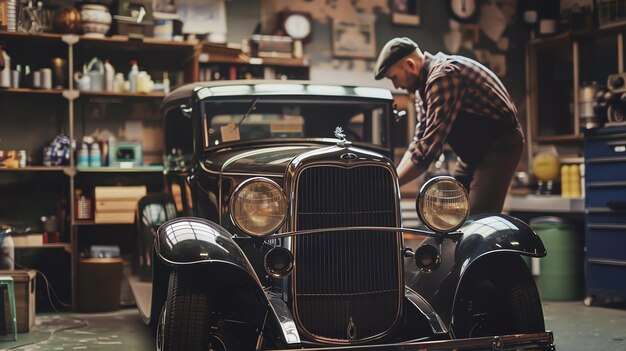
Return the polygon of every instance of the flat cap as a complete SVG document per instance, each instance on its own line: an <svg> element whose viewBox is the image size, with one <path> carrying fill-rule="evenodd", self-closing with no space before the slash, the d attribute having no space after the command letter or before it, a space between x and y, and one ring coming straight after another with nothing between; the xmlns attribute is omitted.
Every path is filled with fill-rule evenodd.
<svg viewBox="0 0 626 351"><path fill-rule="evenodd" d="M379 80L385 77L386 72L392 65L413 52L418 48L418 45L412 40L406 37L398 37L390 40L385 44L378 57L375 67L375 79Z"/></svg>

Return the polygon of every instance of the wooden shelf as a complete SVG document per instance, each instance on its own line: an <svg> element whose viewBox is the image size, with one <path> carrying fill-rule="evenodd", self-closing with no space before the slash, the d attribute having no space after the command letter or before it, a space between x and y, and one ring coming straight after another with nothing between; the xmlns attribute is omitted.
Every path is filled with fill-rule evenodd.
<svg viewBox="0 0 626 351"><path fill-rule="evenodd" d="M90 168L84 167L76 168L77 171L84 173L122 173L145 172L147 173L152 172L159 173L163 171L164 167L159 165L157 166L145 166L128 168L112 167L96 167ZM26 166L28 167L12 168L0 167L0 172L70 172L73 167L53 166Z"/></svg>
<svg viewBox="0 0 626 351"><path fill-rule="evenodd" d="M62 89L38 89L18 88L0 88L0 93L23 94L35 94L52 95L56 95L61 96L63 91Z"/></svg>
<svg viewBox="0 0 626 351"><path fill-rule="evenodd" d="M97 223L93 220L74 220L72 224L72 225L77 226L94 226L111 225L134 225L134 223Z"/></svg>
<svg viewBox="0 0 626 351"><path fill-rule="evenodd" d="M162 92L138 93L130 93L128 92L122 93L99 91L82 91L74 90L80 94L80 95L88 97L126 97L149 98L162 98L166 96L166 93ZM31 94L54 95L62 96L63 90L61 89L39 89L17 88L0 88L0 93L21 94Z"/></svg>
<svg viewBox="0 0 626 351"><path fill-rule="evenodd" d="M128 49L135 50L139 48L147 49L166 50L187 50L192 53L193 53L196 47L196 43L170 41L162 40L153 38L133 39L127 37L127 36L116 35L111 37L97 38L80 36L78 44L88 48L97 48L101 49L105 48L109 48L117 50L124 49Z"/></svg>
<svg viewBox="0 0 626 351"><path fill-rule="evenodd" d="M610 35L615 34L626 31L626 23L619 23L617 24L612 24L601 28L597 28L586 30L571 31L554 35L548 37L533 39L528 42L532 45L548 45L557 43L561 41L565 41L578 39L585 38L594 38L600 36Z"/></svg>
<svg viewBox="0 0 626 351"><path fill-rule="evenodd" d="M77 168L78 171L84 173L121 173L144 172L156 172L154 173L162 172L164 168L160 165L156 166L142 166L129 168L111 167L83 167Z"/></svg>
<svg viewBox="0 0 626 351"><path fill-rule="evenodd" d="M0 172L62 172L70 169L70 167L54 166L26 166L28 167L14 168L4 168L0 167Z"/></svg>
<svg viewBox="0 0 626 351"><path fill-rule="evenodd" d="M80 96L89 97L125 97L148 98L162 98L167 95L163 92L139 93L131 93L127 92L123 93L110 92L98 91L80 91Z"/></svg>
<svg viewBox="0 0 626 351"><path fill-rule="evenodd" d="M62 34L50 33L37 33L35 34L22 32L18 32L0 31L0 38L13 39L26 39L30 40L53 41L58 41L60 42L62 38Z"/></svg>
<svg viewBox="0 0 626 351"><path fill-rule="evenodd" d="M15 249L49 249L62 248L67 252L71 254L71 244L69 243L47 243L49 244L33 245L19 246L15 245Z"/></svg>

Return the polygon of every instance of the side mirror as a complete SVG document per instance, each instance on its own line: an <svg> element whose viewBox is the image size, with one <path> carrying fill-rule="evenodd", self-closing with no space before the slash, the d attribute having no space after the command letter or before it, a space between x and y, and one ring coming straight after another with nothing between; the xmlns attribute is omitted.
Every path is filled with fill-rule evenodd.
<svg viewBox="0 0 626 351"><path fill-rule="evenodd" d="M181 104L180 107L180 109L184 116L191 119L192 115L191 117L192 111L192 107L188 107L187 105L183 104Z"/></svg>

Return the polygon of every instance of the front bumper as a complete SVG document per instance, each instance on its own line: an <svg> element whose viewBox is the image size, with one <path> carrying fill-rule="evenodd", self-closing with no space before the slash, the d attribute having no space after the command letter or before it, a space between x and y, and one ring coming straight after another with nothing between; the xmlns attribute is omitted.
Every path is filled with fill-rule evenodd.
<svg viewBox="0 0 626 351"><path fill-rule="evenodd" d="M455 350L470 350L472 351L485 350L493 351L498 350L506 351L531 350L555 350L553 335L551 331L532 334L522 334L475 338L448 340L429 341L402 343L393 344L373 345L345 346L320 347L306 348L306 351L324 351L347 350L372 350L395 351L432 351ZM287 350L275 350L278 351L289 351Z"/></svg>

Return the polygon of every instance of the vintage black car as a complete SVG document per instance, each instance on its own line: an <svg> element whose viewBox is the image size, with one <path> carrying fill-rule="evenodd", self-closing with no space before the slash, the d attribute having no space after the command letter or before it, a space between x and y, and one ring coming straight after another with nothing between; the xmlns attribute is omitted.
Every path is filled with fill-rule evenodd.
<svg viewBox="0 0 626 351"><path fill-rule="evenodd" d="M540 239L523 221L502 214L469 215L467 191L450 176L430 179L415 199L423 229L402 228L398 178L391 156L390 132L397 116L390 91L379 88L323 85L300 81L245 81L197 83L176 89L164 101L166 180L173 195L160 222L144 212L143 225L154 227L152 270L152 300L140 311L156 332L158 350L275 350L298 349L325 350L365 349L378 350L553 350L552 333L545 330L541 304L531 273L521 256L542 257L547 253ZM405 247L407 233L426 236L418 248Z"/></svg>

